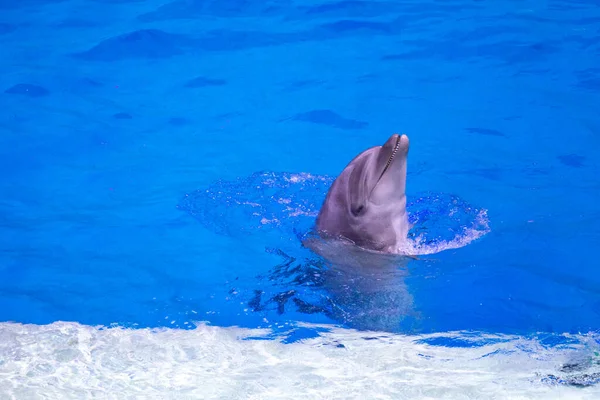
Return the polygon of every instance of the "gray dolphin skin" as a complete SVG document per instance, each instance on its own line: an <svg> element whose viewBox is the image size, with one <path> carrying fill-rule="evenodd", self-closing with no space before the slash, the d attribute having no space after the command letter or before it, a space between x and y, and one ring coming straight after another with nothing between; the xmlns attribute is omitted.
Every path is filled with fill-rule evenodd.
<svg viewBox="0 0 600 400"><path fill-rule="evenodd" d="M406 135L393 134L382 146L371 147L357 155L343 170L331 186L318 215L315 227L320 236L331 237L348 240L361 248L378 252L400 254L410 228L406 211L406 189L407 159L410 141Z"/></svg>

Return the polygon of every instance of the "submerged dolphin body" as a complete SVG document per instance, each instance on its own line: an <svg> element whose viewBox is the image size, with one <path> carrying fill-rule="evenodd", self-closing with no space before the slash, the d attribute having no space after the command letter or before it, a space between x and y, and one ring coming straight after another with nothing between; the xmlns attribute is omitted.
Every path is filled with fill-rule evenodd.
<svg viewBox="0 0 600 400"><path fill-rule="evenodd" d="M402 254L402 248L406 241L410 227L406 210L406 188L407 158L409 147L409 140L407 136L394 134L381 146L372 147L358 154L344 169L331 186L318 215L315 226L317 233L323 236L348 240L363 249L392 254Z"/></svg>
<svg viewBox="0 0 600 400"><path fill-rule="evenodd" d="M304 241L304 245L317 254L322 262L319 274L326 299L324 306L328 311L327 315L353 329L375 331L401 332L413 328L414 323L413 318L418 316L418 312L414 310L414 301L405 281L409 274L408 266L413 258L396 254L368 251L344 240L324 240L312 237Z"/></svg>

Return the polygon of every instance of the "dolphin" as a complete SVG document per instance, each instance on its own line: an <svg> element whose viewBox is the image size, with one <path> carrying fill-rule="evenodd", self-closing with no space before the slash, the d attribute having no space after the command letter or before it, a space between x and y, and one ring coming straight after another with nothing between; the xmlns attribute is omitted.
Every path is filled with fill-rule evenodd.
<svg viewBox="0 0 600 400"><path fill-rule="evenodd" d="M406 209L406 183L409 140L406 135L392 134L383 145L366 149L350 161L331 185L317 217L314 228L302 241L304 246L321 257L323 268L320 272L331 310L329 315L356 329L396 331L408 328L413 324L410 317L419 317L413 307L413 299L405 282L410 259L418 259L411 254L407 237L410 226Z"/></svg>
<svg viewBox="0 0 600 400"><path fill-rule="evenodd" d="M407 159L409 147L409 139L407 135L392 134L383 145L369 148L357 155L343 170L330 187L317 217L315 227L316 232L320 237L341 239L350 242L363 249L382 253L405 254L405 247L410 227L406 210L406 191Z"/></svg>

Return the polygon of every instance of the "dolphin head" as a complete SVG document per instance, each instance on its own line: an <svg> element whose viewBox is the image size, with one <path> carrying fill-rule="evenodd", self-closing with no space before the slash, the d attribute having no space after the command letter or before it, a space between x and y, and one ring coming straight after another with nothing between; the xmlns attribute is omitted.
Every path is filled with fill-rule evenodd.
<svg viewBox="0 0 600 400"><path fill-rule="evenodd" d="M394 134L382 145L369 148L358 155L348 164L331 186L317 218L316 226L317 230L330 236L337 236L350 240L359 246L369 249L386 252L398 252L398 247L406 238L409 228L406 210L406 181L409 140L407 136Z"/></svg>

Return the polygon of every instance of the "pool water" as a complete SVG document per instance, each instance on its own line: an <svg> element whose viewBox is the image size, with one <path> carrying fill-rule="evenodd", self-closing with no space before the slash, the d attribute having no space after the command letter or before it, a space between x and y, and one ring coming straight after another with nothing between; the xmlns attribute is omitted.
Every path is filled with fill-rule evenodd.
<svg viewBox="0 0 600 400"><path fill-rule="evenodd" d="M595 398L600 392L600 273L598 269L600 165L600 7L593 1L332 1L328 2L173 0L25 0L0 2L0 398L68 398L178 395L205 398ZM328 272L319 258L302 245L332 180L357 153L386 140L393 131L410 136L407 193L417 259L393 268L341 278Z"/></svg>

